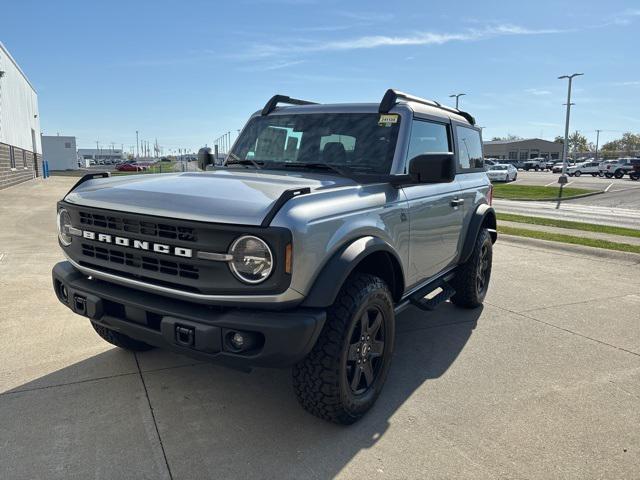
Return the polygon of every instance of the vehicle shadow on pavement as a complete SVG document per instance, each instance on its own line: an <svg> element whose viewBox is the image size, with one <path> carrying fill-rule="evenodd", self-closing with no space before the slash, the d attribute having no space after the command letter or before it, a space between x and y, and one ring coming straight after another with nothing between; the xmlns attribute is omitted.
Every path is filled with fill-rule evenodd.
<svg viewBox="0 0 640 480"><path fill-rule="evenodd" d="M47 408L43 409L40 401L18 408L26 420L9 426L8 434L14 446L9 454L10 461L29 461L37 471L48 471L45 465L37 466L38 462L52 461L51 451L60 448L59 431L72 431L75 440L83 445L79 451L62 453L67 463L66 476L85 471L81 464L103 461L129 448L133 449L132 453L120 457L118 466L95 466L112 479L127 471L153 471L164 467L158 459L162 453L149 422L155 420L173 478L330 478L341 472L346 476L371 476L384 471L395 478L403 473L385 470L391 461L387 456L402 451L406 446L385 444L384 455L380 449L369 451L371 447L382 441L393 420L393 428L411 429L421 409L429 410L430 387L422 388L417 398L410 398L426 382L441 377L454 362L469 340L483 309L460 310L447 302L432 313L411 308L398 317L396 350L387 383L375 407L357 424L347 427L331 424L311 416L298 405L291 386L290 370L259 369L247 374L208 364L195 364L187 359L177 366L165 366L174 360L169 352L155 351L137 355L144 383L136 370L110 379L84 382L74 393L61 393L66 387L47 388ZM73 373L100 369L100 362L117 363L130 353L113 349L16 388L14 392L56 384ZM359 455L367 455L367 462L357 461L357 475L349 470L349 463ZM112 414L118 415L124 431L114 429ZM98 387L108 381L124 383L121 387ZM41 434L34 433L24 422L41 426ZM153 409L153 418L144 402L146 394ZM106 449L96 456L92 448ZM416 430L415 441L420 443L420 432ZM112 437L96 441L93 437L108 436ZM151 466L147 457L156 459Z"/></svg>

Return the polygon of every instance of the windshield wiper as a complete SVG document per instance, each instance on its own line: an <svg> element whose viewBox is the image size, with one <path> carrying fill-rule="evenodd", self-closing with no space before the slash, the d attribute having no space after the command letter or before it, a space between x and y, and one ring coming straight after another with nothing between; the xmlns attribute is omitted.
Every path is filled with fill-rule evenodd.
<svg viewBox="0 0 640 480"><path fill-rule="evenodd" d="M320 170L329 170L334 172L342 176L346 177L350 179L355 180L354 172L348 167L344 166L336 166L332 164L317 162L306 163L304 162L287 162L280 165L289 168L304 168Z"/></svg>
<svg viewBox="0 0 640 480"><path fill-rule="evenodd" d="M232 152L227 153L227 158L223 166L231 164L248 165L253 165L257 169L262 169L261 165L257 162L251 159L242 159ZM233 160L228 160L231 158Z"/></svg>

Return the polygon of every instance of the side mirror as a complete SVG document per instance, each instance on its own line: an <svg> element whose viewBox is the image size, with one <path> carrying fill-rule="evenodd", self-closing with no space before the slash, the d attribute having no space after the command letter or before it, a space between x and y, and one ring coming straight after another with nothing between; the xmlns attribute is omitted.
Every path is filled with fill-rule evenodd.
<svg viewBox="0 0 640 480"><path fill-rule="evenodd" d="M446 153L432 153L419 155L411 159L409 163L409 174L416 183L450 183L455 179L456 171L453 153L448 152Z"/></svg>
<svg viewBox="0 0 640 480"><path fill-rule="evenodd" d="M199 149L197 157L198 161L198 166L200 170L205 171L207 170L207 165L210 165L214 163L214 158L210 148L207 147Z"/></svg>

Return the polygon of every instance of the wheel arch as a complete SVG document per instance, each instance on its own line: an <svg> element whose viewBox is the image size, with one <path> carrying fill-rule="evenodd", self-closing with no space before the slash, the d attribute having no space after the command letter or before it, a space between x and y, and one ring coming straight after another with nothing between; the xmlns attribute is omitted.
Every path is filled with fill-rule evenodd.
<svg viewBox="0 0 640 480"><path fill-rule="evenodd" d="M495 210L490 206L486 204L481 204L476 209L472 216L464 241L459 263L463 263L467 261L473 250L478 234L482 228L488 228L493 243L495 243L497 239L497 220Z"/></svg>
<svg viewBox="0 0 640 480"><path fill-rule="evenodd" d="M316 277L312 287L302 304L306 307L326 307L334 303L335 299L347 278L354 272L368 273L382 278L388 286L395 302L399 301L404 291L404 276L401 261L396 251L386 242L379 237L365 236L352 241L339 249L325 265Z"/></svg>

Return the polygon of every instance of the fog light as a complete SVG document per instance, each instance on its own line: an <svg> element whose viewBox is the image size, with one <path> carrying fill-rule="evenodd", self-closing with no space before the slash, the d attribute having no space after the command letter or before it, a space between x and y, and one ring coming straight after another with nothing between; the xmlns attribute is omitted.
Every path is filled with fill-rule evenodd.
<svg viewBox="0 0 640 480"><path fill-rule="evenodd" d="M61 284L59 289L60 295L63 301L66 303L68 302L68 292L65 285L63 284Z"/></svg>
<svg viewBox="0 0 640 480"><path fill-rule="evenodd" d="M238 332L234 333L230 340L231 343L233 347L239 350L243 348L245 345L246 341L245 337L242 333Z"/></svg>

